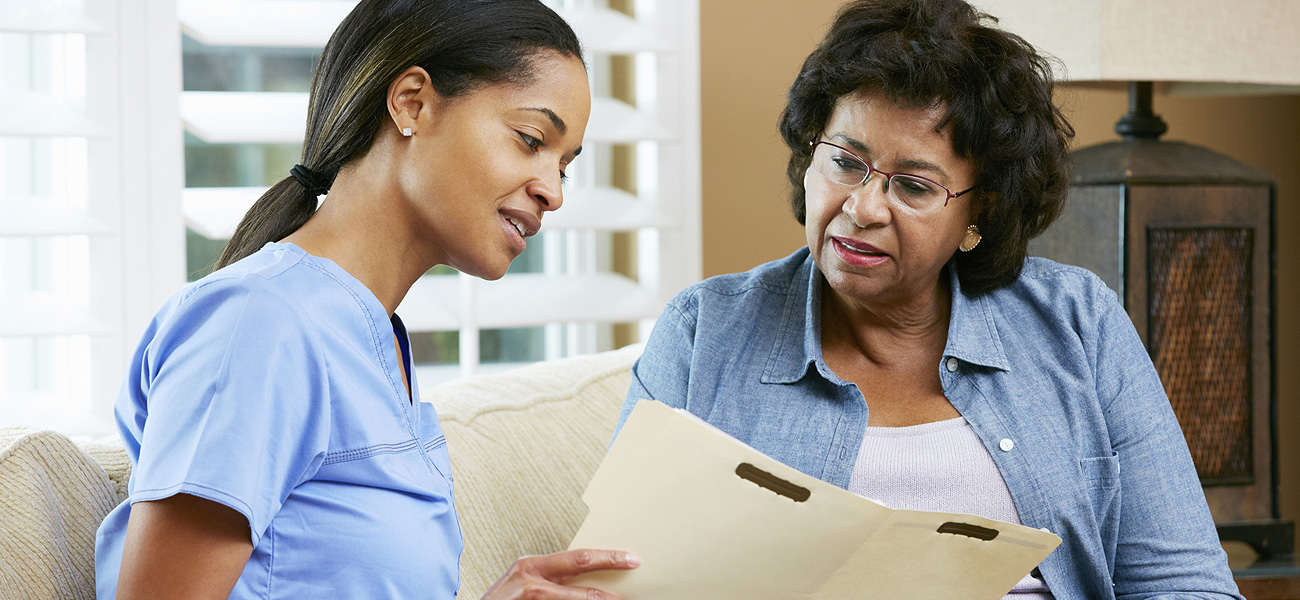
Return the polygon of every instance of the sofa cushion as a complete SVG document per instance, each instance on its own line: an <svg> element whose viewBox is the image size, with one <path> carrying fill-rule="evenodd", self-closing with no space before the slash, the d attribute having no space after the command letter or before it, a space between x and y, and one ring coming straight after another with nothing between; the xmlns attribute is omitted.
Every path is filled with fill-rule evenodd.
<svg viewBox="0 0 1300 600"><path fill-rule="evenodd" d="M549 553L565 549L588 512L580 497L607 450L623 400L630 385L630 367L640 353L640 345L619 350L540 363L501 374L472 377L437 386L422 395L436 407L446 436L453 469L455 498L466 546L461 561L462 588L459 598L478 598L519 556Z"/></svg>
<svg viewBox="0 0 1300 600"><path fill-rule="evenodd" d="M50 431L21 428L0 428L0 599L53 598L95 598L94 548L96 529L107 513L125 498L125 473L119 473L123 485L118 485L98 462L66 436ZM126 458L119 442L115 451L110 446L96 449L112 463Z"/></svg>

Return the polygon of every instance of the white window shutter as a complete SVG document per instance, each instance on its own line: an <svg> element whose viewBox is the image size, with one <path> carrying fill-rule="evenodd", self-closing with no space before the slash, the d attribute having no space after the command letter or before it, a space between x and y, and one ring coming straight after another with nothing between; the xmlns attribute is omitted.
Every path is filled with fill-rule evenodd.
<svg viewBox="0 0 1300 600"><path fill-rule="evenodd" d="M145 0L0 0L0 255L0 425L50 426L71 434L102 435L113 431L111 409L130 352L153 311L183 282L178 208L174 200L180 188L179 127L166 115L176 114L175 95L179 87L178 27L172 4Z"/></svg>

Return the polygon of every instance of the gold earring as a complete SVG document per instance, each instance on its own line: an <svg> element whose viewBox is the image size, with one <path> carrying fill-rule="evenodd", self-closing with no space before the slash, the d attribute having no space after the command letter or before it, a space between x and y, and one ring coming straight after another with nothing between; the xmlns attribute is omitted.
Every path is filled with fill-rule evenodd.
<svg viewBox="0 0 1300 600"><path fill-rule="evenodd" d="M974 249L979 244L982 239L982 237L976 225L972 224L967 228L965 236L959 245L959 249L963 252L968 252Z"/></svg>

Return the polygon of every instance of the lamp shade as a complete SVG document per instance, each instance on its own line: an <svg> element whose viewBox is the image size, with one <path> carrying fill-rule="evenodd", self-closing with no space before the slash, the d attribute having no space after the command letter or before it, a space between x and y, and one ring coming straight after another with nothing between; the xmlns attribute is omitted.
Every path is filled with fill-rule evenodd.
<svg viewBox="0 0 1300 600"><path fill-rule="evenodd" d="M1141 81L1245 84L1244 91L1257 86L1300 86L1300 44L1295 41L1300 27L1300 3L1295 0L1250 0L1231 2L1220 0L970 0L971 4L999 19L999 27L1022 36L1033 46L1061 61L1054 68L1059 81ZM1275 91L1267 87L1257 91Z"/></svg>

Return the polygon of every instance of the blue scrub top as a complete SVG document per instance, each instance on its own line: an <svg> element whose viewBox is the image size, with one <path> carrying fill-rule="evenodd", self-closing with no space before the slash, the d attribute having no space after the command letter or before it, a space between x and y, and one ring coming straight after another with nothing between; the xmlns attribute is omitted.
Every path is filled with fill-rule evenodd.
<svg viewBox="0 0 1300 600"><path fill-rule="evenodd" d="M96 553L98 597L114 598L131 504L187 493L227 505L248 518L254 550L230 598L454 598L459 585L459 557L464 546L453 502L452 475L443 433L432 405L420 402L413 374L410 399L402 380L394 331L407 349L406 332L397 316L391 318L370 290L330 260L312 256L292 244L270 243L258 252L188 286L165 304L150 324L134 354L115 406L116 421L133 465L129 499L110 513L98 531Z"/></svg>

